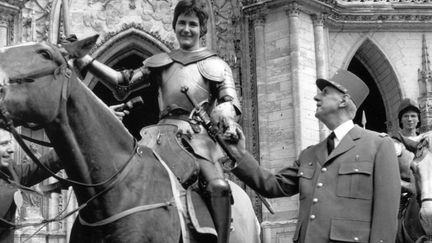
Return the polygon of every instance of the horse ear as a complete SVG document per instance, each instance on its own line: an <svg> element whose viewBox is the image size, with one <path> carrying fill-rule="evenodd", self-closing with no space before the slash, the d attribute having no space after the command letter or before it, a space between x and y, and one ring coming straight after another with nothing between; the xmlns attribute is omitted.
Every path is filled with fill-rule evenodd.
<svg viewBox="0 0 432 243"><path fill-rule="evenodd" d="M95 45L99 35L94 35L81 40L72 42L70 43L62 44L62 46L66 49L69 54L71 58L80 58L86 55L93 47Z"/></svg>

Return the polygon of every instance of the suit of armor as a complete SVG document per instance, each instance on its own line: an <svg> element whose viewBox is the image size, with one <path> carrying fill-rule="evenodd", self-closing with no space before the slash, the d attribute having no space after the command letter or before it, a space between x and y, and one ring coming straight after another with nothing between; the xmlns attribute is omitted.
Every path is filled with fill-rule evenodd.
<svg viewBox="0 0 432 243"><path fill-rule="evenodd" d="M217 161L225 156L221 149L208 135L203 126L190 123L189 115L194 108L184 94L180 92L182 86L187 86L189 89L188 93L198 102L208 101L207 111L216 122L226 119L236 122L240 114L240 105L236 92L231 70L227 63L217 56L214 52L204 49L190 52L179 49L168 53L157 54L145 60L140 69L117 72L87 56L78 60L78 65L86 68L97 77L111 90L118 99L123 100L132 92L147 86L157 85L159 93L158 99L160 111L160 124L171 124L176 125L181 133L187 136L187 150L193 154L198 162L200 167L201 184L203 184L218 234L219 242L227 242L231 217L231 191L227 182L224 178L223 171L220 165Z"/></svg>

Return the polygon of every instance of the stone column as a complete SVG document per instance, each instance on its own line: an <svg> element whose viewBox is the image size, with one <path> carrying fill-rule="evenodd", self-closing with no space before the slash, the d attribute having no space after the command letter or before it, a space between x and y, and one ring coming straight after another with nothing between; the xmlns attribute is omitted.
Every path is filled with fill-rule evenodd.
<svg viewBox="0 0 432 243"><path fill-rule="evenodd" d="M3 47L7 45L8 43L8 24L7 20L0 17L0 47ZM2 14L1 12L0 14Z"/></svg>
<svg viewBox="0 0 432 243"><path fill-rule="evenodd" d="M266 70L265 51L265 35L264 30L265 20L264 16L260 15L253 21L255 32L255 46L256 74L257 84L261 83L265 83L266 79L266 75L265 70Z"/></svg>
<svg viewBox="0 0 432 243"><path fill-rule="evenodd" d="M300 56L300 42L299 33L300 23L299 16L300 10L298 4L295 2L289 4L287 11L289 22L289 36L290 62L291 62L290 66L292 87L294 126L295 155L296 153L297 155L302 147L301 140L301 125L300 102L300 91L299 84L300 80L299 76Z"/></svg>
<svg viewBox="0 0 432 243"><path fill-rule="evenodd" d="M324 18L324 14L314 14L312 16L314 32L315 49L316 69L316 74L317 78L328 78L328 64L327 66L328 54L326 44L325 37ZM328 134L328 130L322 122L319 122L319 134L320 140L324 140Z"/></svg>
<svg viewBox="0 0 432 243"><path fill-rule="evenodd" d="M264 138L266 134L262 134L262 129L259 128L260 118L260 100L258 99L260 90L257 88L262 84L266 84L266 71L265 48L265 18L264 14L260 13L252 16L253 20L254 36L255 44L254 42L255 50L255 56L251 58L255 58L256 76L256 123L256 127L258 136L255 136L256 142L260 145L260 139ZM263 217L262 206L261 202L258 200L256 200L255 205L257 212L257 216L260 220ZM260 155L260 147L258 144L257 148L258 158Z"/></svg>

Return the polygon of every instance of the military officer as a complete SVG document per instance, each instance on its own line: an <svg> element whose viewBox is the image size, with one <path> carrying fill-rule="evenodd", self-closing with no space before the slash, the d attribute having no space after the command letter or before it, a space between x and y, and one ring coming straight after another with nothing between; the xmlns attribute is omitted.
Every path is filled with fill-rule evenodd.
<svg viewBox="0 0 432 243"><path fill-rule="evenodd" d="M7 182L7 179L13 180L24 186L29 187L34 185L51 176L47 172L40 168L34 163L17 164L12 162L13 156L15 151L12 137L10 133L0 128L0 169L1 173L0 178L0 238L0 242L5 243L14 243L14 231L10 229L9 223L14 223L17 206L14 200L14 195L19 192L16 187ZM53 152L50 152L40 158L41 162L54 172L58 172L61 168L57 155Z"/></svg>
<svg viewBox="0 0 432 243"><path fill-rule="evenodd" d="M294 242L309 243L344 242L368 242L372 243L387 242L394 242L397 229L397 217L400 193L399 173L395 151L392 141L386 134L381 134L367 130L353 124L353 120L357 109L369 93L367 86L356 76L350 72L340 69L331 79L317 79L316 84L320 90L314 98L317 104L315 116L327 126L332 132L328 138L316 145L311 146L302 151L296 161L290 166L274 174L259 166L257 161L246 151L244 137L241 131L237 129L240 139L238 144L232 144L228 147L237 159L238 163L233 171L240 179L266 197L278 197L291 196L299 193L300 207Z"/></svg>
<svg viewBox="0 0 432 243"><path fill-rule="evenodd" d="M190 138L186 141L188 151L194 155L199 164L201 177L204 181L204 186L218 235L218 242L228 242L231 213L231 193L228 182L225 180L221 166L216 161L224 157L223 152L209 137L203 127L191 123L189 115L194 108L184 94L180 92L182 86L188 86L190 95L199 103L208 99L208 110L216 122L223 120L228 123L228 132L234 140L236 136L234 125L241 113L240 104L236 92L231 69L216 53L200 45L200 38L206 34L208 14L196 0L180 0L175 8L172 26L176 35L180 48L167 53L156 54L145 60L142 67L138 69L118 72L95 60L88 55L77 59L75 64L80 70L84 68L100 79L114 94L120 100L124 99L133 91L150 86L157 87L159 96L160 120L159 124L172 124L177 126L180 132Z"/></svg>

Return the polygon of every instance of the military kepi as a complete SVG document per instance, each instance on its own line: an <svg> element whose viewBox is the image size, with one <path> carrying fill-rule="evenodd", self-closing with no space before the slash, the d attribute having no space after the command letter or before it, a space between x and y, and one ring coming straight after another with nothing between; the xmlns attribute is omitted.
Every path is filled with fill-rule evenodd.
<svg viewBox="0 0 432 243"><path fill-rule="evenodd" d="M317 79L316 82L317 87L321 90L330 85L342 92L349 95L358 109L360 105L361 105L369 93L369 89L365 83L358 77L352 73L346 70L340 69L335 74L332 78L328 79Z"/></svg>

